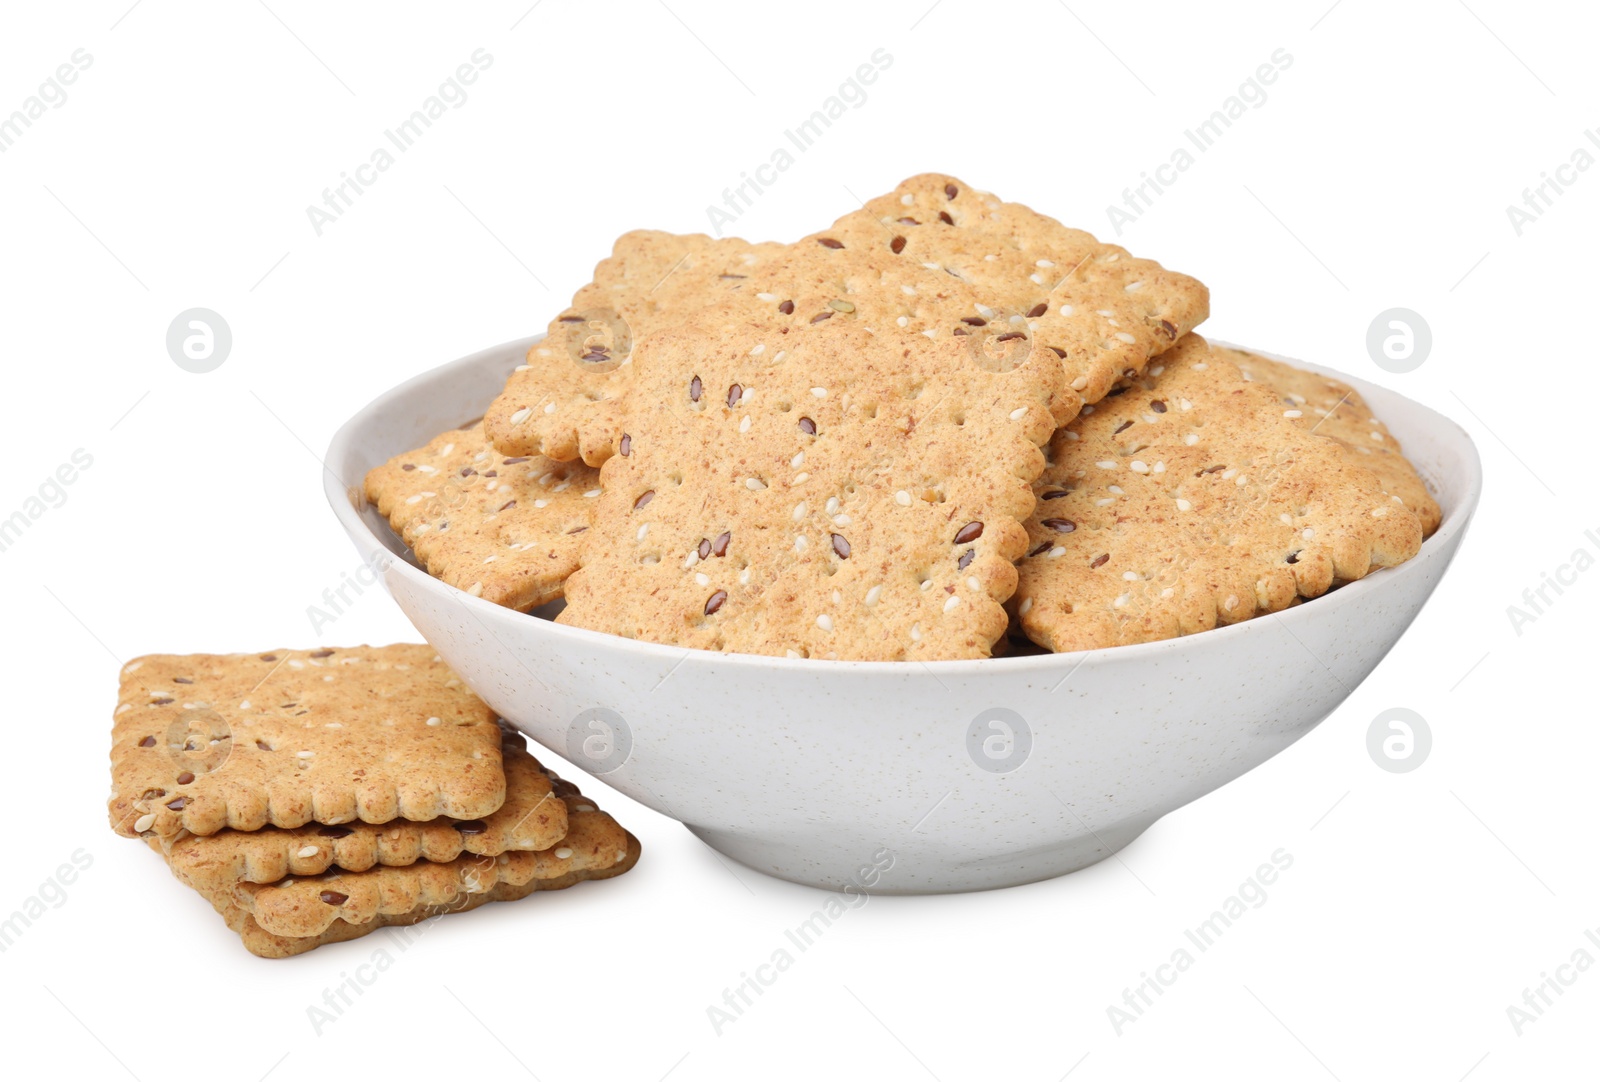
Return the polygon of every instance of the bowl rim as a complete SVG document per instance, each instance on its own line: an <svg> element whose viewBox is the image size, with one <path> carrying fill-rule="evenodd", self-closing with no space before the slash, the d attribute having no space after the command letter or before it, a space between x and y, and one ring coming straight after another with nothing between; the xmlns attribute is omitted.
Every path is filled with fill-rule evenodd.
<svg viewBox="0 0 1600 1082"><path fill-rule="evenodd" d="M903 675L910 670L906 661L841 660L723 652L648 642L562 624L485 601L434 577L402 557L389 560L386 573L400 575L427 592L441 593L481 616L497 620L513 617L535 621L547 633L581 648L628 651L643 661L669 662L675 668L691 660L716 665L748 666L810 675ZM1272 614L1292 632L1324 611L1319 602L1362 597L1438 550L1452 547L1468 525L1482 494L1483 478L1481 459L1470 435L1455 420L1399 392L1319 364L1209 338L1212 345L1238 349L1343 380L1363 394L1395 395L1427 414L1456 446L1468 470L1462 494L1415 556L1397 567L1379 569L1333 592ZM345 462L352 445L372 414L457 370L475 367L492 357L523 352L546 337L543 333L495 345L419 373L380 394L351 416L336 430L324 459L324 492L336 516L365 559L372 553L394 552L368 525L352 496L365 505L364 486L348 484L332 465ZM1262 632L1266 621L1254 618L1191 635L1073 652L914 662L937 677L1069 672L1092 661L1135 661L1181 651L1222 646L1234 639Z"/></svg>

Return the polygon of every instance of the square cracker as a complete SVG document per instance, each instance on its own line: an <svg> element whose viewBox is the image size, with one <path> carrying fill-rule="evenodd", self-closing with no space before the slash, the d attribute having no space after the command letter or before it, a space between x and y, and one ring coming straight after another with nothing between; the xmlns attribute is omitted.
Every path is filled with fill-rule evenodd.
<svg viewBox="0 0 1600 1082"><path fill-rule="evenodd" d="M176 876L200 891L231 890L240 882L273 883L288 877L313 877L334 868L361 873L375 866L406 866L422 861L446 863L466 854L496 856L507 851L540 850L555 846L569 832L565 803L557 797L550 776L523 747L521 737L509 736L502 747L507 798L500 808L482 819L464 821L442 818L427 822L396 820L380 825L359 822L337 826L312 824L291 830L266 827L252 832L225 830L209 836L180 835L158 841Z"/></svg>
<svg viewBox="0 0 1600 1082"><path fill-rule="evenodd" d="M489 445L481 423L439 435L422 448L397 456L367 474L365 492L431 575L483 599L525 612L560 597L565 578L576 568L584 531L590 526L593 501L599 495L598 470L578 463L561 463L539 456L505 456Z"/></svg>
<svg viewBox="0 0 1600 1082"><path fill-rule="evenodd" d="M119 835L213 834L225 827L245 831L319 823L481 818L495 811L506 798L500 732L495 715L423 644L224 655L150 655L123 667L113 730L111 824Z"/></svg>
<svg viewBox="0 0 1600 1082"><path fill-rule="evenodd" d="M502 883L517 887L531 880L559 880L575 873L591 873L614 868L628 859L632 838L615 820L581 795L563 797L569 827L567 834L554 845L542 851L508 851L493 855L466 855L444 863L421 861L401 867L380 866L357 872L334 871L308 878L291 878L268 884L241 882L234 884L231 901L246 911L263 931L299 939L324 933L338 921L359 926L380 917L398 917L422 907L448 905L462 895L486 894Z"/></svg>
<svg viewBox="0 0 1600 1082"><path fill-rule="evenodd" d="M1141 379L1059 432L1052 441L1049 466L1034 487L1040 501L1028 523L1029 547L1012 607L1029 639L1058 653L1187 635L1276 610L1415 555L1423 537L1418 517L1386 495L1376 474L1350 461L1337 444L1303 430L1273 391L1243 378L1241 371L1192 334Z"/></svg>
<svg viewBox="0 0 1600 1082"><path fill-rule="evenodd" d="M1094 402L1206 318L1209 298L1205 286L1017 204L1005 203L946 175L926 174L908 180L821 231L788 246L649 233L627 234L542 343L536 344L487 415L488 436L501 451L601 463L612 454L623 431L635 375L629 352L612 348L688 318L712 304L731 303L749 323L804 332L825 323L855 322L878 332L899 329L933 338L978 337L1001 342L1021 334L1060 357L1066 382L1049 404L1058 424L1070 421L1084 402ZM605 309L623 316L622 322L597 318Z"/></svg>
<svg viewBox="0 0 1600 1082"><path fill-rule="evenodd" d="M224 920L228 927L240 936L247 950L259 957L273 959L296 956L325 945L356 939L386 927L402 927L416 925L445 915L466 912L492 902L521 900L538 891L561 890L583 881L608 879L630 871L640 856L640 844L629 834L625 859L607 868L571 872L554 879L532 878L518 885L502 879L485 893L462 893L443 905L421 905L407 913L379 916L364 924L351 924L339 919L319 934L307 937L286 937L267 932L259 926L247 910L236 904L230 892L200 892Z"/></svg>
<svg viewBox="0 0 1600 1082"><path fill-rule="evenodd" d="M612 453L624 395L631 384L631 344L651 332L691 316L702 308L756 293L755 270L788 250L780 244L751 244L740 239L639 230L619 236L611 255L596 267L594 279L577 291L569 308L549 324L546 338L533 346L486 414L486 435L501 452L516 456L541 454L560 461L582 460L596 467Z"/></svg>
<svg viewBox="0 0 1600 1082"><path fill-rule="evenodd" d="M1419 516L1426 536L1431 536L1441 522L1441 509L1411 462L1405 457L1398 442L1355 389L1340 380L1245 351L1212 346L1214 351L1237 365L1247 379L1262 383L1278 394L1288 406L1301 412L1296 422L1308 431L1333 440L1344 449L1347 459L1376 473L1386 492Z"/></svg>
<svg viewBox="0 0 1600 1082"><path fill-rule="evenodd" d="M602 467L604 487L582 565L567 583L567 606L557 621L643 640L722 651L851 659L985 658L1007 626L1002 603L1012 592L1026 537L1019 521L1033 505L1029 484L1044 465L1040 449L1056 426L1047 406L1063 375L1052 354L1036 352L1006 372L987 368L967 340L874 333L847 320L805 334L723 320L714 312L702 321L661 332L641 343L635 361L638 409L630 416L626 450Z"/></svg>

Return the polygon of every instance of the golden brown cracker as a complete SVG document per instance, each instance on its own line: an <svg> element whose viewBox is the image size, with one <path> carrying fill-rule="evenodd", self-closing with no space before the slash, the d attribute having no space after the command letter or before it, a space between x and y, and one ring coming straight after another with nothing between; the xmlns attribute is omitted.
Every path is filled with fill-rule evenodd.
<svg viewBox="0 0 1600 1082"><path fill-rule="evenodd" d="M599 495L598 470L578 463L561 463L539 456L506 456L489 445L481 423L439 435L422 448L398 456L367 473L365 492L430 574L477 597L524 612L560 597L565 578L576 568L584 531L589 527L594 499Z"/></svg>
<svg viewBox="0 0 1600 1082"><path fill-rule="evenodd" d="M1049 466L1034 487L1040 501L1028 523L1030 539L1012 606L1029 638L1058 652L1172 638L1274 611L1415 555L1423 534L1417 517L1388 496L1374 473L1350 462L1338 445L1302 430L1273 391L1245 379L1237 367L1192 334L1144 376L1092 409L1053 438Z"/></svg>
<svg viewBox="0 0 1600 1082"><path fill-rule="evenodd" d="M849 320L801 333L727 321L712 312L702 322L660 332L639 345L635 362L639 408L630 417L626 451L606 463L594 528L579 571L569 580L561 622L639 639L722 651L852 659L985 657L1007 626L1002 603L1012 592L1025 538L1019 522L1033 504L1029 484L1044 464L1039 448L1055 427L1047 405L1063 376L1052 355L1035 353L1008 371L992 371L963 340L874 333Z"/></svg>
<svg viewBox="0 0 1600 1082"><path fill-rule="evenodd" d="M239 882L273 883L288 877L314 877L335 868L356 873L377 866L407 866L421 861L447 863L465 854L496 856L508 850L541 850L555 846L568 832L566 804L554 793L552 779L522 746L521 737L513 737L502 746L507 798L500 808L481 819L464 821L442 818L427 822L395 820L379 825L358 822L336 826L313 824L291 830L267 827L251 832L226 830L207 836L182 835L158 840L175 874L197 891L231 890Z"/></svg>
<svg viewBox="0 0 1600 1082"><path fill-rule="evenodd" d="M500 734L493 711L473 695L426 644L219 655L149 655L124 666L113 728L111 824L120 835L214 834L225 827L240 830L352 822L386 823L393 819L482 818L497 809L506 797Z"/></svg>
<svg viewBox="0 0 1600 1082"><path fill-rule="evenodd" d="M1372 471L1381 481L1385 490L1419 516L1426 537L1433 533L1441 522L1441 509L1412 463L1404 456L1399 443L1356 390L1340 380L1245 351L1212 346L1213 350L1239 366L1246 378L1264 384L1280 395L1288 409L1298 411L1297 422L1308 431L1337 441L1351 461Z"/></svg>
<svg viewBox="0 0 1600 1082"><path fill-rule="evenodd" d="M425 906L447 905L462 894L484 894L503 881L515 886L534 879L554 879L611 868L627 859L630 836L607 814L582 795L563 798L569 827L566 835L548 849L508 851L493 855L466 855L444 863L422 861L400 867L380 866L357 872L332 871L308 878L295 877L269 884L236 883L232 900L250 913L258 926L269 933L299 938L321 934L337 921L358 925L380 916L399 916Z"/></svg>

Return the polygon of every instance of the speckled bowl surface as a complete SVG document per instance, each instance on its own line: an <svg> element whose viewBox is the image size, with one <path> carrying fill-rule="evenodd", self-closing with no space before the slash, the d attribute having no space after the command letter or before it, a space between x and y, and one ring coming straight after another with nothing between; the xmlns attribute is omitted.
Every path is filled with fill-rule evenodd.
<svg viewBox="0 0 1600 1082"><path fill-rule="evenodd" d="M1445 518L1416 558L1287 611L1183 639L1072 654L925 663L823 661L712 653L634 641L553 623L548 610L529 616L482 601L426 575L360 492L368 469L482 413L535 338L494 347L419 376L376 399L339 430L327 454L326 492L340 522L419 632L482 698L546 748L656 810L680 820L713 848L759 871L832 890L852 884L887 894L991 889L1060 875L1105 859L1163 816L1262 763L1326 718L1387 654L1433 592L1460 544L1481 491L1481 467L1471 439L1454 422L1398 394L1350 377L1434 488Z"/></svg>

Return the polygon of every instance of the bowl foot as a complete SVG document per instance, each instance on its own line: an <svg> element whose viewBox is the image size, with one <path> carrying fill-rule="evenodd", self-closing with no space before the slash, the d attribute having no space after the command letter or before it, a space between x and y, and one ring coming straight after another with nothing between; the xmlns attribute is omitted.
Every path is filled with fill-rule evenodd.
<svg viewBox="0 0 1600 1082"><path fill-rule="evenodd" d="M896 839L880 843L864 838L822 840L810 834L791 838L759 836L686 824L689 830L715 851L763 874L819 889L882 895L938 894L989 890L1046 880L1089 867L1123 849L1153 824L1154 819L1137 819L1115 824L1062 841L999 854L966 853L934 836Z"/></svg>

